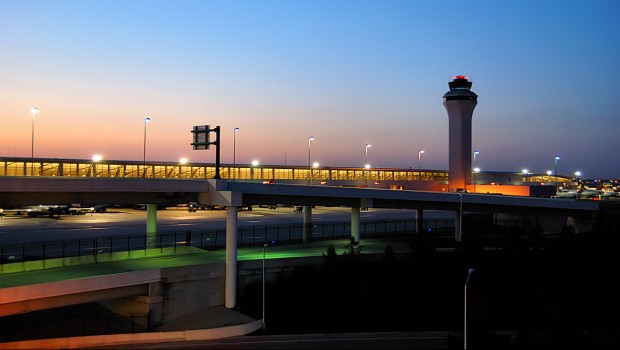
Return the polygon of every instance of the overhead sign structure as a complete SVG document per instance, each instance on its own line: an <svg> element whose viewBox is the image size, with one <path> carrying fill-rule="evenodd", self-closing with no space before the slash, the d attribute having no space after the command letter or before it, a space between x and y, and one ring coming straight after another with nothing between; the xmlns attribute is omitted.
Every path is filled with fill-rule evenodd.
<svg viewBox="0 0 620 350"><path fill-rule="evenodd" d="M200 126L194 126L192 130L191 130L193 142L191 144L194 150L206 150L210 149L210 145L215 145L216 149L216 162L215 179L221 179L219 170L220 166L220 126L216 126L215 128L211 129L209 125L202 125ZM210 136L212 132L215 132L215 140L211 142L211 136Z"/></svg>

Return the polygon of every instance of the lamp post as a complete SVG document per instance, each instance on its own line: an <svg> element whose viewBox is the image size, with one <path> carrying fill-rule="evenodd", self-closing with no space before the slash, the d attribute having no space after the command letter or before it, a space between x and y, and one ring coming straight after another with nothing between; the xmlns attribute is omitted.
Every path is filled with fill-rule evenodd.
<svg viewBox="0 0 620 350"><path fill-rule="evenodd" d="M462 242L463 238L463 197L462 193L458 192L456 192L457 196L458 194L460 198L459 209L459 217L458 234L457 241Z"/></svg>
<svg viewBox="0 0 620 350"><path fill-rule="evenodd" d="M255 169L259 164L259 161L257 160L253 160L251 163L252 167L251 168L251 179L254 179L254 175Z"/></svg>
<svg viewBox="0 0 620 350"><path fill-rule="evenodd" d="M311 155L311 141L315 140L313 136L309 136L308 139L308 163L309 173L308 180L308 184L310 184L310 182L312 175Z"/></svg>
<svg viewBox="0 0 620 350"><path fill-rule="evenodd" d="M143 165L146 166L146 150L147 130L147 124L152 120L148 117L147 116L144 120L144 129L143 148ZM144 174L146 177L146 167L145 170Z"/></svg>
<svg viewBox="0 0 620 350"><path fill-rule="evenodd" d="M266 304L266 279L265 260L266 248L268 245L266 242L263 246L262 272L262 329L265 330L266 328L265 316Z"/></svg>
<svg viewBox="0 0 620 350"><path fill-rule="evenodd" d="M548 176L548 182L551 182L551 175L554 173L550 170L549 169L546 173Z"/></svg>
<svg viewBox="0 0 620 350"><path fill-rule="evenodd" d="M236 126L233 130L233 180L237 179L236 178L236 171L237 173L236 164L236 135L239 131L240 129L237 127Z"/></svg>
<svg viewBox="0 0 620 350"><path fill-rule="evenodd" d="M93 164L91 165L92 171L92 175L93 177L97 177L97 163L103 159L101 155L97 154L96 154L92 156L92 158Z"/></svg>
<svg viewBox="0 0 620 350"><path fill-rule="evenodd" d="M368 167L368 148L370 148L373 146L370 144L366 144L365 147L365 167Z"/></svg>
<svg viewBox="0 0 620 350"><path fill-rule="evenodd" d="M467 287L471 274L475 272L474 268L469 268L468 271L467 277L464 286L464 349L467 349Z"/></svg>
<svg viewBox="0 0 620 350"><path fill-rule="evenodd" d="M480 154L479 150L475 150L473 153L473 161L472 165L474 169L473 173L472 174L472 181L474 185L474 192L476 192L476 171L475 172L476 166L475 168L476 163L476 159L479 154Z"/></svg>
<svg viewBox="0 0 620 350"><path fill-rule="evenodd" d="M35 125L35 115L39 113L39 109L37 107L33 107L31 108L32 120L32 129L31 134L32 132L31 139L31 176L34 176L34 145Z"/></svg>
<svg viewBox="0 0 620 350"><path fill-rule="evenodd" d="M554 158L554 175L557 175L557 164L560 159L560 158L561 157L556 155Z"/></svg>
<svg viewBox="0 0 620 350"><path fill-rule="evenodd" d="M35 125L35 115L39 113L39 109L36 107L32 107L30 111L31 111L32 117L32 126L31 145L31 157L33 160L34 156L34 145Z"/></svg>
<svg viewBox="0 0 620 350"><path fill-rule="evenodd" d="M421 154L422 154L426 151L418 149L418 174L420 178L421 176Z"/></svg>
<svg viewBox="0 0 620 350"><path fill-rule="evenodd" d="M366 170L365 171L365 177L366 187L368 187L368 170L370 169L370 165L368 162L368 148L372 147L372 145L370 144L366 144L365 147L365 164L364 166Z"/></svg>
<svg viewBox="0 0 620 350"><path fill-rule="evenodd" d="M182 167L183 165L187 164L188 160L187 158L183 157L179 159L179 170L178 177L181 178L183 174Z"/></svg>
<svg viewBox="0 0 620 350"><path fill-rule="evenodd" d="M579 187L579 180L580 182L579 178L582 174L581 171L577 171L574 173L575 179L576 177L577 187Z"/></svg>
<svg viewBox="0 0 620 350"><path fill-rule="evenodd" d="M529 173L528 169L523 169L522 171L524 178L524 182L527 182L528 179L527 178L528 173Z"/></svg>
<svg viewBox="0 0 620 350"><path fill-rule="evenodd" d="M480 172L481 171L480 168L476 167L473 170L473 177L474 175L473 181L474 189L474 193L476 193L476 174Z"/></svg>

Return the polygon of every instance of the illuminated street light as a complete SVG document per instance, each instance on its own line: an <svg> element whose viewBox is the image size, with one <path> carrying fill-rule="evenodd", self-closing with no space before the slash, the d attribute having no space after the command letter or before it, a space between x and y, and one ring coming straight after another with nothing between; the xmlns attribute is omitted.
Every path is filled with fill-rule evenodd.
<svg viewBox="0 0 620 350"><path fill-rule="evenodd" d="M555 175L559 174L557 172L557 162L561 159L559 158L561 157L556 155L554 158L554 173Z"/></svg>
<svg viewBox="0 0 620 350"><path fill-rule="evenodd" d="M251 179L254 179L254 174L255 166L256 168L259 164L259 161L257 160L252 160L251 164L252 166L250 170L251 170Z"/></svg>
<svg viewBox="0 0 620 350"><path fill-rule="evenodd" d="M147 116L144 120L144 131L143 150L143 164L146 165L146 149L147 131L147 124L152 120L148 117ZM146 175L146 172L145 173Z"/></svg>
<svg viewBox="0 0 620 350"><path fill-rule="evenodd" d="M187 164L188 160L187 158L183 157L179 159L179 164L178 169L179 167L178 173L178 177L181 178L183 173L182 166L186 164Z"/></svg>
<svg viewBox="0 0 620 350"><path fill-rule="evenodd" d="M266 302L266 285L265 264L265 260L266 248L268 245L266 242L263 246L263 250L262 269L262 322L262 329L265 330L266 328L265 316Z"/></svg>
<svg viewBox="0 0 620 350"><path fill-rule="evenodd" d="M32 117L32 126L31 145L31 158L34 158L34 145L35 125L35 115L39 113L39 109L36 107L32 107L30 111L31 111Z"/></svg>
<svg viewBox="0 0 620 350"><path fill-rule="evenodd" d="M524 182L527 182L527 176L529 172L528 169L523 169L522 172L524 176Z"/></svg>
<svg viewBox="0 0 620 350"><path fill-rule="evenodd" d="M365 164L364 166L366 170L370 169L370 165L368 162L368 148L372 147L372 145L370 144L366 144L365 147ZM366 187L368 187L368 175L367 170L364 174L365 179L366 183Z"/></svg>
<svg viewBox="0 0 620 350"><path fill-rule="evenodd" d="M475 167L476 163L476 159L479 154L480 154L479 150L475 150L473 153L473 161L472 166L474 167L474 172L473 170L472 177L473 177L472 181L474 185L474 192L476 192L476 171L475 169L480 169ZM478 171L479 173L479 170Z"/></svg>
<svg viewBox="0 0 620 350"><path fill-rule="evenodd" d="M579 171L577 171L573 174L577 177L579 177L583 174Z"/></svg>
<svg viewBox="0 0 620 350"><path fill-rule="evenodd" d="M421 170L421 154L425 153L425 151L419 149L418 152L418 175L421 176L420 174Z"/></svg>
<svg viewBox="0 0 620 350"><path fill-rule="evenodd" d="M318 162L314 162L312 165L313 168L318 168L319 167L319 163Z"/></svg>
<svg viewBox="0 0 620 350"><path fill-rule="evenodd" d="M96 154L92 156L93 165L92 163L89 171L92 169L92 176L95 177L97 176L97 167L96 163L102 160L102 156L98 154ZM87 175L88 177L88 174Z"/></svg>
<svg viewBox="0 0 620 350"><path fill-rule="evenodd" d="M237 127L236 126L233 130L233 181L236 177L236 174L235 174L237 170L236 169L236 135L239 131L240 129Z"/></svg>
<svg viewBox="0 0 620 350"><path fill-rule="evenodd" d="M309 136L308 139L308 164L309 172L308 183L309 185L312 177L311 158L311 140L312 142L315 138L313 136Z"/></svg>
<svg viewBox="0 0 620 350"><path fill-rule="evenodd" d="M471 274L475 272L474 268L469 268L468 271L467 277L464 286L464 349L467 349L467 286L471 276Z"/></svg>
<svg viewBox="0 0 620 350"><path fill-rule="evenodd" d="M551 182L551 175L554 173L550 170L547 170L546 173L548 176L548 181Z"/></svg>

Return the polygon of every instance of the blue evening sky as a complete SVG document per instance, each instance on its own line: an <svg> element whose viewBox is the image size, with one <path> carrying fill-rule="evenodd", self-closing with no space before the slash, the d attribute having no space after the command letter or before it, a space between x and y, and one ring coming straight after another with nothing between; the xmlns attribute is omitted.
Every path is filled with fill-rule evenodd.
<svg viewBox="0 0 620 350"><path fill-rule="evenodd" d="M620 0L569 1L382 1L346 0L280 1L33 0L0 0L0 156L30 156L32 118L29 111L34 104L41 110L36 119L36 157L87 158L98 152L108 159L142 160L144 120L149 115L147 155L150 160L175 161L184 156L193 161L214 161L214 151L192 151L190 129L195 125L222 126L222 161L232 163L233 127L241 128L236 137L236 163L248 163L255 158L263 164L307 164L309 135L316 137L311 146L312 159L325 166L364 166L365 144L372 143L367 156L372 167L418 167L417 149L424 149L421 168L448 170L448 118L441 100L453 75L468 75L479 98L473 119L473 148L481 151L475 164L483 170L545 173L554 168L554 156L559 154L558 173L568 176L579 169L587 178L620 178L620 102L615 88L620 79L620 25Z"/></svg>

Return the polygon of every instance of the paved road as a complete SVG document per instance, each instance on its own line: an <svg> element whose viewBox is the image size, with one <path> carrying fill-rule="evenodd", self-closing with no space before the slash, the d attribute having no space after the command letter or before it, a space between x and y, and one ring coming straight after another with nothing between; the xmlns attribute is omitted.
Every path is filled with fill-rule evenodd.
<svg viewBox="0 0 620 350"><path fill-rule="evenodd" d="M354 333L332 334L304 334L290 335L248 336L234 337L217 340L177 342L154 344L131 344L131 348L150 349L383 349L448 349L448 332L402 332L389 333ZM98 347L102 349L125 349L128 345L123 346L116 346Z"/></svg>
<svg viewBox="0 0 620 350"><path fill-rule="evenodd" d="M0 221L0 245L69 240L105 238L115 236L127 236L144 234L146 225L146 212L142 210L128 209L113 209L106 213L97 213L75 216L62 216L58 218L39 217L28 218L5 216ZM225 229L226 211L220 210L189 212L184 208L170 208L158 211L158 233L168 233L188 231L197 232ZM265 208L255 208L251 211L240 211L239 216L239 227L296 224L303 223L303 214L294 212L293 208L279 208L274 210ZM371 209L361 212L361 221L369 221L387 219L415 219L415 212L411 210L383 209ZM350 208L332 208L318 207L313 209L313 222L350 221ZM434 211L426 211L425 219L450 219L454 216L451 212Z"/></svg>

